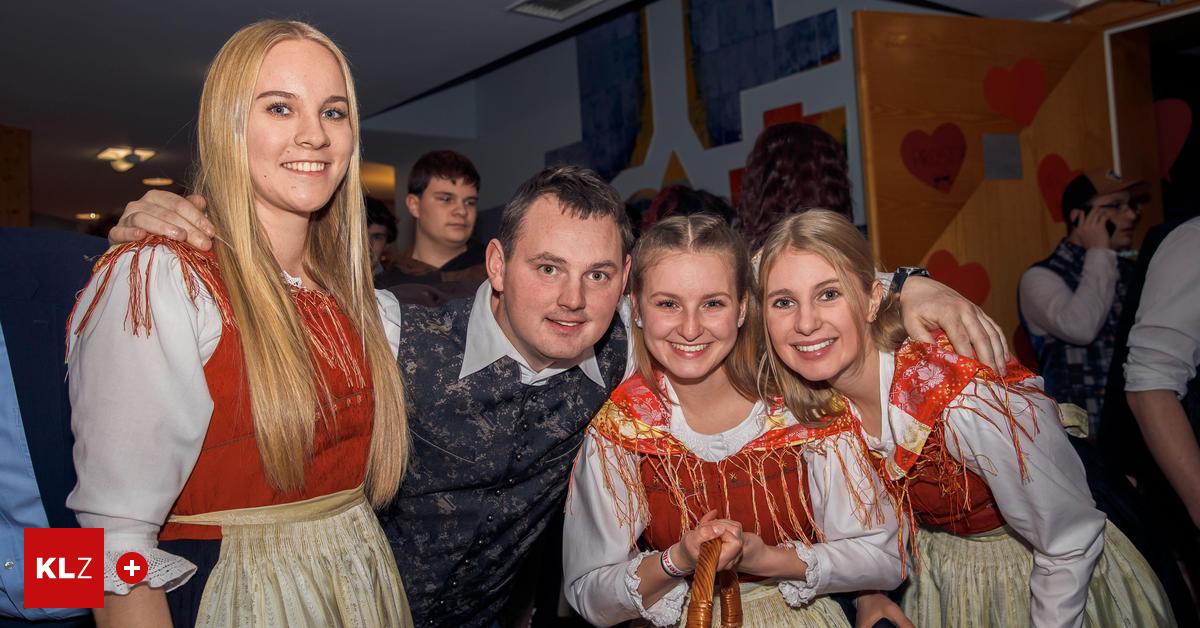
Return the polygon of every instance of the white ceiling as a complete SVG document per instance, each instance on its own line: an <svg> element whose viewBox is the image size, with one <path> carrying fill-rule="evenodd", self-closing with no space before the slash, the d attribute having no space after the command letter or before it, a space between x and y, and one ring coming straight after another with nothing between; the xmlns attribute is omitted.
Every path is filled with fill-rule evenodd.
<svg viewBox="0 0 1200 628"><path fill-rule="evenodd" d="M0 59L7 60L0 78L0 124L33 130L34 212L66 218L80 211L114 212L147 190L139 181L148 176L167 176L180 181L186 180L194 117L205 67L225 39L241 26L266 17L297 18L313 23L342 45L353 65L363 114L374 113L417 96L633 0L606 0L563 23L505 12L512 0L356 0L352 2L210 0L195 2L3 0L0 4ZM981 15L1035 19L1069 11L1081 0L952 0L943 4ZM106 146L150 147L160 151L157 157L123 174L93 157Z"/></svg>

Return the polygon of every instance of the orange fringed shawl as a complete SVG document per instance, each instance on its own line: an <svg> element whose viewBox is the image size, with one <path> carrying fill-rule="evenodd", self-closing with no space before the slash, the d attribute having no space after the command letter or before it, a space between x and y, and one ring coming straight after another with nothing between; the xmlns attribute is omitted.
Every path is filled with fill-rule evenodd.
<svg viewBox="0 0 1200 628"><path fill-rule="evenodd" d="M904 506L911 524L914 519L924 525L960 534L971 534L989 531L1002 526L1004 522L984 479L951 456L947 447L947 438L957 443L955 434L947 426L947 411L967 408L983 421L1005 423L997 426L1009 433L1023 478L1025 471L1020 440L1033 437L1012 413L1011 397L1044 395L1042 389L1024 382L1034 375L1014 360L1007 365L1008 374L1000 376L976 360L955 354L943 335L935 344L907 341L895 354L895 368L887 411L896 442L896 451L890 459L878 460L880 470L895 498ZM958 402L971 382L977 383L973 397L987 407L986 412ZM1033 430L1037 430L1037 417L1032 417Z"/></svg>
<svg viewBox="0 0 1200 628"><path fill-rule="evenodd" d="M776 405L766 414L767 430L735 454L715 463L700 459L669 432L671 411L638 373L615 390L592 422L592 433L602 453L605 483L615 498L614 486L618 481L627 488L628 500L615 499L616 517L632 531L637 520L647 524L642 537L652 549L663 550L679 540L707 511L715 509L720 517L737 520L771 546L789 541L809 545L824 539L813 522L804 454L807 449L820 447L835 436L853 437L863 453L852 461L836 454L840 465L862 465L861 472L875 474L866 461L866 448L859 435L857 421L847 414L819 427L787 424L785 412ZM860 496L847 486L861 521L883 523L883 513L867 505L883 503L879 496ZM611 462L614 457L603 455L605 448L615 448L637 460L636 468Z"/></svg>

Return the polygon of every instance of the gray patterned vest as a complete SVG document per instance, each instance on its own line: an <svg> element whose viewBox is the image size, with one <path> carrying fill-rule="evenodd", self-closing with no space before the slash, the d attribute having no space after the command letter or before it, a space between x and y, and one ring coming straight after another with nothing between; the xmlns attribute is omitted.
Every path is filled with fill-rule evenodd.
<svg viewBox="0 0 1200 628"><path fill-rule="evenodd" d="M408 470L395 502L378 515L393 549L417 626L453 626L486 625L492 622L507 599L521 561L555 514L563 509L571 469L587 425L624 374L628 343L625 329L618 315L594 349L606 387L599 386L576 367L552 377L544 387L521 384L518 363L507 357L459 380L473 298L451 301L437 309L403 305L402 338L398 357L408 396L412 451Z"/></svg>

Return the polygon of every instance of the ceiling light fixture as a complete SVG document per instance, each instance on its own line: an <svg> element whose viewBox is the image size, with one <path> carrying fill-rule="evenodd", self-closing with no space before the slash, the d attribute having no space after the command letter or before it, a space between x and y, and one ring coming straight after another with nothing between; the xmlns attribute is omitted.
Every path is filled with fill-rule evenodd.
<svg viewBox="0 0 1200 628"><path fill-rule="evenodd" d="M125 172L137 164L147 161L156 155L156 151L148 148L114 147L108 147L96 155L97 159L109 162L111 167L118 172Z"/></svg>
<svg viewBox="0 0 1200 628"><path fill-rule="evenodd" d="M148 186L157 187L169 186L174 183L173 179L165 177L150 177L142 180L143 184Z"/></svg>
<svg viewBox="0 0 1200 628"><path fill-rule="evenodd" d="M603 0L518 0L506 7L507 11L558 21L563 21L599 3Z"/></svg>

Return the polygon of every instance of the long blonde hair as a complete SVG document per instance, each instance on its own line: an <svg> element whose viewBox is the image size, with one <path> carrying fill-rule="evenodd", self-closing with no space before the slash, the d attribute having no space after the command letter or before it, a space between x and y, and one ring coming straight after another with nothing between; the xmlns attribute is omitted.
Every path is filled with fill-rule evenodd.
<svg viewBox="0 0 1200 628"><path fill-rule="evenodd" d="M332 296L361 337L372 376L375 410L367 473L367 493L373 505L382 506L394 496L404 471L409 447L403 384L378 314L369 263L358 148L359 124L356 96L348 64L341 50L326 36L305 22L269 20L254 23L238 31L225 43L207 71L197 123L199 154L194 190L208 200L209 216L217 231L216 253L242 344L258 448L269 483L278 491L302 490L306 464L311 458L317 410L327 391L321 390L309 351L308 333L296 310L268 240L256 216L246 137L247 121L254 97L253 92L264 57L279 41L308 40L327 48L339 63L345 83L354 146L346 173L330 202L309 222L304 263L307 273Z"/></svg>
<svg viewBox="0 0 1200 628"><path fill-rule="evenodd" d="M745 320L751 323L740 327L734 346L722 365L734 388L747 399L756 399L755 370L761 335L755 322L758 318L756 301L753 294L753 275L747 251L743 239L721 219L714 215L701 213L675 216L657 222L638 239L631 256L630 287L632 299L637 300L644 284L646 271L658 263L669 253L712 253L725 256L734 275L738 304L746 298ZM658 365L647 349L643 330L635 325L631 333L638 370L648 384L655 387L657 383L653 370ZM656 389L661 399L666 400L664 391Z"/></svg>
<svg viewBox="0 0 1200 628"><path fill-rule="evenodd" d="M765 300L766 278L780 255L788 250L813 253L825 260L833 269L857 320L863 321L859 336L863 350L858 359L860 365L870 350L893 351L906 339L898 299L891 293L883 299L873 321L869 320L868 299L876 279L876 262L866 238L842 214L822 209L815 209L786 217L770 230L762 249L758 275L759 295L763 302L763 325L765 329L768 306ZM767 397L780 397L798 420L815 423L840 411L838 395L823 382L807 382L783 363L768 338L758 375L760 391Z"/></svg>

